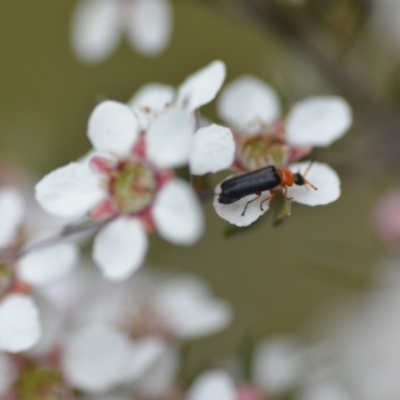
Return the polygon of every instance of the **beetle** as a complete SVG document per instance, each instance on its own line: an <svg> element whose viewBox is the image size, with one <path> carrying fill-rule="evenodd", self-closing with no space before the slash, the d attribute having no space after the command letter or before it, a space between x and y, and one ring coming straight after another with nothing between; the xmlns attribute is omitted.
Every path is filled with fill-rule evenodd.
<svg viewBox="0 0 400 400"><path fill-rule="evenodd" d="M302 186L306 185L316 190L318 189L305 179L314 161L314 159L307 168L304 174L296 173L292 173L287 167L277 168L272 165L253 171L235 176L224 181L221 185L221 192L219 193L218 202L222 204L231 204L249 195L253 194L257 196L247 202L241 215L244 216L249 204L257 200L265 191L269 190L272 195L260 202L260 209L263 210L262 204L271 199L275 194L277 189L284 189L284 197L288 200L292 200L286 197L288 188L294 185Z"/></svg>

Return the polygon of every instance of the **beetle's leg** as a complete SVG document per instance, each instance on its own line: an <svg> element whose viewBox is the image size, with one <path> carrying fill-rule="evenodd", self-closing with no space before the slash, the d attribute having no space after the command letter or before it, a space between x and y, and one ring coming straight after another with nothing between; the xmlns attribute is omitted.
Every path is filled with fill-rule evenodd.
<svg viewBox="0 0 400 400"><path fill-rule="evenodd" d="M285 199L290 201L291 199L292 201L293 197L289 198L287 196L288 187L286 185L284 192L283 196L284 196Z"/></svg>
<svg viewBox="0 0 400 400"><path fill-rule="evenodd" d="M271 194L272 195L267 198L261 201L260 206L260 210L263 211L264 211L263 206L262 208L263 203L264 203L269 200L273 198L275 195L275 193L272 189L270 192Z"/></svg>
<svg viewBox="0 0 400 400"><path fill-rule="evenodd" d="M255 201L261 196L261 192L257 192L256 194L255 192L256 196L254 199L250 200L246 203L245 207L241 215L244 216L246 211L249 204Z"/></svg>

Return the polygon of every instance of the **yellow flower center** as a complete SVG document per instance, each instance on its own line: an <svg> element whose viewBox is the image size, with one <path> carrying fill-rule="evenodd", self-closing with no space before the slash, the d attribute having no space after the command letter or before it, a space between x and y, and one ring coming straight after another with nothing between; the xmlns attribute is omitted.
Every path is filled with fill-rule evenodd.
<svg viewBox="0 0 400 400"><path fill-rule="evenodd" d="M112 194L115 205L121 212L126 214L139 212L145 209L152 201L157 189L157 181L155 173L148 167L142 164L134 163L126 163L116 170L110 181L110 190Z"/></svg>

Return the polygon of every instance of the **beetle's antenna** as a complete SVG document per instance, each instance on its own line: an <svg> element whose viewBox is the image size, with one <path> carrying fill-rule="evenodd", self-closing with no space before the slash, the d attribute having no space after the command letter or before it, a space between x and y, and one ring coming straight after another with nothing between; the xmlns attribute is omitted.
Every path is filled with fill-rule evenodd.
<svg viewBox="0 0 400 400"><path fill-rule="evenodd" d="M312 166L316 160L316 158L315 158L311 160L309 165L308 166L306 170L302 176L304 181L304 184L309 186L315 190L319 190L317 188L308 181L305 178L308 173L310 170Z"/></svg>
<svg viewBox="0 0 400 400"><path fill-rule="evenodd" d="M305 185L307 185L314 189L314 190L318 190L318 188L316 187L308 181L304 179Z"/></svg>
<svg viewBox="0 0 400 400"><path fill-rule="evenodd" d="M311 168L313 164L316 160L316 158L315 158L311 160L310 163L307 168L303 175L303 178L305 178Z"/></svg>

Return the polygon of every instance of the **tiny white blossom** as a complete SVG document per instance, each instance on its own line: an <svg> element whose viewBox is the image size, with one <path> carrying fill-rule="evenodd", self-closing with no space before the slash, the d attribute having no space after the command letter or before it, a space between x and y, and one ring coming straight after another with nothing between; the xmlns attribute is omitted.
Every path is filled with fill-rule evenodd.
<svg viewBox="0 0 400 400"><path fill-rule="evenodd" d="M126 31L129 44L140 53L146 56L156 56L165 50L171 39L173 24L173 14L172 5L169 0L79 0L74 9L71 24L71 44L74 53L79 60L87 64L97 64L108 58L121 41L122 35Z"/></svg>
<svg viewBox="0 0 400 400"><path fill-rule="evenodd" d="M85 161L72 163L48 174L36 185L36 198L45 210L58 216L79 216L86 213L97 219L112 217L117 217L101 230L95 238L93 253L94 259L106 277L116 280L124 280L142 265L147 251L148 241L146 232L156 228L163 238L175 244L190 245L199 240L204 228L203 215L195 193L186 182L175 177L171 169L190 163L195 171L203 173L215 171L228 166L233 161L234 145L232 135L228 129L214 126L195 132L193 115L182 107L173 107L165 110L154 118L144 133L134 112L126 105L113 101L105 101L96 107L89 118L87 135L95 150ZM214 96L222 82L219 76L215 77L214 69L221 70L222 63L218 62L210 70L204 69L199 76L212 75L212 80L218 80L211 93L203 90L196 75L188 78L181 88L181 96L190 96L197 107Z"/></svg>
<svg viewBox="0 0 400 400"><path fill-rule="evenodd" d="M225 63L216 60L190 76L175 90L172 86L153 83L144 86L133 96L129 103L138 119L142 129L147 129L154 120L170 108L178 108L191 112L213 100L223 84L226 73ZM195 175L203 175L207 173L213 173L230 167L234 161L235 145L231 131L225 127L210 124L197 130L195 134L184 142L180 141L179 151L182 156L182 164L189 162L191 173ZM165 116L149 129L150 151L154 150L160 153L161 148L168 157L169 152L165 149L170 149L173 144L171 136L157 134L161 127L164 133L167 129L168 120ZM169 161L159 155L158 164ZM181 152L184 147L185 151Z"/></svg>
<svg viewBox="0 0 400 400"><path fill-rule="evenodd" d="M132 386L136 392L152 398L167 393L176 377L180 362L176 344L177 339L192 339L205 336L221 330L228 325L232 317L230 306L224 301L213 297L205 283L197 278L189 276L158 277L141 271L135 278L119 284L102 280L95 273L79 277L80 289L76 285L76 279L72 279L52 288L47 292L53 302L63 309L71 296L70 311L60 310L68 316L69 326L73 326L73 335L65 335L65 348L66 360L63 367L71 378L74 385L90 392L98 392L111 389L119 385ZM96 381L95 376L108 368L104 353L95 351L89 353L76 350L76 339L79 344L91 329L100 326L126 338L126 351L113 355L111 347L107 356L119 363L124 363L124 368L117 368L110 379ZM86 370L85 374L76 372L82 368ZM124 362L126 354L128 361Z"/></svg>
<svg viewBox="0 0 400 400"><path fill-rule="evenodd" d="M242 76L233 81L224 88L218 100L218 112L221 118L227 122L241 135L261 138L270 134L274 124L280 116L281 110L279 99L274 89L256 77L250 76ZM283 127L284 132L283 138L290 146L307 146L326 147L336 140L343 136L352 124L352 117L351 108L345 100L336 96L313 96L294 104L285 119L287 127Z"/></svg>
<svg viewBox="0 0 400 400"><path fill-rule="evenodd" d="M27 284L38 287L54 282L66 276L75 266L78 254L76 245L69 243L57 243L52 246L45 247L27 252L21 256L19 252L24 251L28 248L22 246L22 239L24 235L23 222L25 207L24 200L19 192L12 188L2 188L0 192L0 220L5 223L0 230L2 238L0 250L5 256L5 268L11 271L4 295L0 303L0 350L12 352L17 352L26 350L37 344L42 334L41 318L39 316L41 309L33 298L28 295L30 290ZM26 246L32 245L52 234L42 232L28 242ZM21 231L21 235L16 234Z"/></svg>

